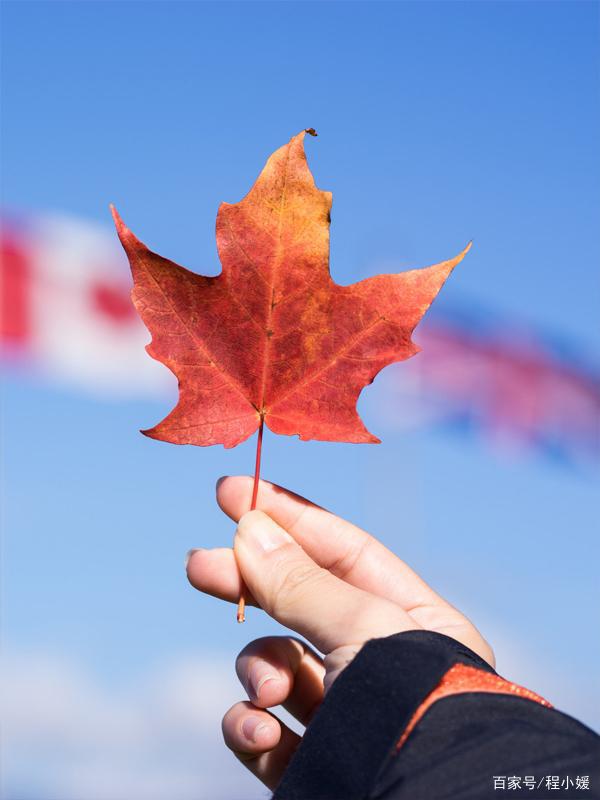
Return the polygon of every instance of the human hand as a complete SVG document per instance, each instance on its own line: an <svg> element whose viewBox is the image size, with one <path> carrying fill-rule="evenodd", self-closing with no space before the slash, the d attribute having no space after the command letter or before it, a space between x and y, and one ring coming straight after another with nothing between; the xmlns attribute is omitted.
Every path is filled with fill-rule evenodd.
<svg viewBox="0 0 600 800"><path fill-rule="evenodd" d="M236 659L236 672L250 700L235 704L223 718L223 733L227 746L268 788L275 789L301 738L266 709L281 705L304 725L308 724L329 686L368 640L410 630L423 629L445 634L466 645L493 666L494 658L491 648L466 617L435 593L414 571L369 534L299 496L265 481L260 482L258 502L262 510L247 512L252 492L252 478L231 476L218 482L217 499L222 510L238 524L233 548L191 551L186 570L191 584L205 593L236 603L244 581L248 589L247 604L260 606L271 616L309 641L324 657L294 637L269 637L250 642Z"/></svg>

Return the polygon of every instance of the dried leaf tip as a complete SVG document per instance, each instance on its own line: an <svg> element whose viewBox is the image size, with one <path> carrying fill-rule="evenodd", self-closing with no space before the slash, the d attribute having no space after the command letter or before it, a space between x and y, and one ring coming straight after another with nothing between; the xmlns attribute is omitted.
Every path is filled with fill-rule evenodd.
<svg viewBox="0 0 600 800"><path fill-rule="evenodd" d="M317 137L318 135L315 129L313 128L307 128L304 132L314 137Z"/></svg>
<svg viewBox="0 0 600 800"><path fill-rule="evenodd" d="M111 202L110 208L114 223L119 237L124 247L126 247L126 243L137 242L137 240L120 216L115 206Z"/></svg>
<svg viewBox="0 0 600 800"><path fill-rule="evenodd" d="M124 224L114 204L110 202L109 207L112 217L117 229L124 227Z"/></svg>

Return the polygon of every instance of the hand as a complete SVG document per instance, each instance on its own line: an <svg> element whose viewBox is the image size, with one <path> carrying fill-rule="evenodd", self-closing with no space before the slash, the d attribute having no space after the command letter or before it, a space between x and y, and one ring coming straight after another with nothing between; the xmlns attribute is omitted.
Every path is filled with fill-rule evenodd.
<svg viewBox="0 0 600 800"><path fill-rule="evenodd" d="M250 700L235 704L223 718L223 733L227 746L267 786L274 790L301 738L266 709L280 704L305 726L309 723L330 685L368 640L409 630L425 629L448 635L469 647L494 666L493 651L466 617L439 596L401 560L366 532L283 488L261 480L258 496L259 510L244 513L251 503L252 479L245 477L222 478L217 485L217 501L224 512L238 523L233 549L193 550L186 566L191 585L209 594L236 603L244 580L248 590L247 603L260 606L271 616L309 641L324 658L303 642L293 637L268 637L251 642L237 657L236 672Z"/></svg>

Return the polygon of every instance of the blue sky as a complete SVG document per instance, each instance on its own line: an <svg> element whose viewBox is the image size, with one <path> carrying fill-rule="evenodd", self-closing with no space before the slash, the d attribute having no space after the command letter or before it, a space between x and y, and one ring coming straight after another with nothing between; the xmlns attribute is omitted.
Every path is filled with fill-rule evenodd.
<svg viewBox="0 0 600 800"><path fill-rule="evenodd" d="M439 297L439 309L459 303L510 313L574 341L587 356L598 352L599 183L598 4L585 2L250 2L6 2L3 9L3 204L20 212L63 211L109 225L108 202L114 202L137 235L162 254L204 274L218 272L213 225L219 202L241 199L271 152L303 127L314 126L320 135L306 145L318 186L333 191L331 273L340 283L448 258L474 238L474 247ZM254 441L230 451L169 446L143 438L137 431L158 421L171 407L165 402L108 400L10 373L4 390L4 645L23 662L49 657L72 665L102 692L128 699L148 671L173 663L228 664L247 640L277 629L254 611L245 626L235 625L232 608L194 593L184 580L183 557L189 547L225 544L234 530L213 504L214 482L220 474L251 471ZM360 400L367 426L384 437L378 447L312 443L266 435L263 474L314 499L374 532L473 618L497 649L499 669L597 728L600 724L589 695L599 699L592 663L600 651L597 633L597 474L566 469L539 458L507 459L479 443L428 431L394 431L378 424L376 408L386 382L379 381ZM72 786L78 800L112 800L95 794L91 771L65 776L37 737L38 777L15 757L8 787L12 797L45 800L56 787ZM196 797L217 798L206 774L215 766L190 749L187 767ZM260 789L232 762L221 797L261 796ZM205 745L218 761L220 730L202 727ZM130 773L130 797L142 796L140 769ZM184 787L156 797L194 796ZM199 693L220 694L208 681ZM174 765L164 755L164 780ZM74 763L66 744L63 763Z"/></svg>

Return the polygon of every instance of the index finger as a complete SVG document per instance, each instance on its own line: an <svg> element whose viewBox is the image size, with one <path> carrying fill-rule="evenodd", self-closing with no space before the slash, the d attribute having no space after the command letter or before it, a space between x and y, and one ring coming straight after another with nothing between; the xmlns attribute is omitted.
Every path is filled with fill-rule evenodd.
<svg viewBox="0 0 600 800"><path fill-rule="evenodd" d="M408 612L421 606L448 605L410 567L367 532L296 494L275 484L262 480L259 485L257 506L288 532L315 562L346 582L371 593L395 602ZM220 479L217 485L217 500L222 510L235 522L250 508L253 479L247 476L229 476Z"/></svg>

